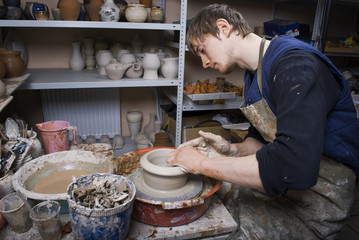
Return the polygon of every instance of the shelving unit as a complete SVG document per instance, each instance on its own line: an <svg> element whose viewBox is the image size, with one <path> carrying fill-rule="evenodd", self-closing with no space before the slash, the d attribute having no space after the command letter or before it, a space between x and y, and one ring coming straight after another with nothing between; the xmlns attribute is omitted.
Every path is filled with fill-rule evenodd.
<svg viewBox="0 0 359 240"><path fill-rule="evenodd" d="M176 146L181 143L182 110L183 94L183 78L185 55L185 36L186 22L187 0L181 0L180 17L180 24L154 23L109 22L75 21L61 21L51 20L45 21L23 20L0 20L0 27L25 28L55 28L90 29L111 29L148 30L169 31L179 31L180 40L178 44L179 70L178 79L168 79L160 78L157 80L131 79L123 79L116 81L108 79L107 76L101 76L95 71L72 71L68 69L29 69L26 71L32 75L21 87L21 89L30 90L70 89L105 88L140 87L172 87L177 88L177 96L176 100L177 108L177 122L176 120L177 133L175 141ZM160 6L165 8L165 0L160 0Z"/></svg>

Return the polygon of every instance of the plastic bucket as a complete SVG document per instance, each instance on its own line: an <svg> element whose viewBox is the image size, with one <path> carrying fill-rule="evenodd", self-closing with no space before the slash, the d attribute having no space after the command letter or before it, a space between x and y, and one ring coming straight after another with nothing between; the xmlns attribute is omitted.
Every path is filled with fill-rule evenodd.
<svg viewBox="0 0 359 240"><path fill-rule="evenodd" d="M129 180L121 176L113 174L99 174L95 174L87 175L79 178L70 184L67 190L67 200L69 207L69 213L72 226L72 233L75 239L80 239L84 240L89 239L99 239L103 240L108 239L125 239L129 231L136 191L135 185ZM104 209L94 209L88 208L76 203L73 194L73 189L76 187L85 187L90 185L98 179L107 179L113 181L115 186L122 181L126 181L130 196L124 203L117 207Z"/></svg>
<svg viewBox="0 0 359 240"><path fill-rule="evenodd" d="M74 126L70 126L69 122L63 121L49 121L47 122L36 124L36 125L40 131L44 149L45 153L47 154L55 152L64 151L69 150L69 135L68 131L70 130L73 132L74 144L77 144L77 128Z"/></svg>

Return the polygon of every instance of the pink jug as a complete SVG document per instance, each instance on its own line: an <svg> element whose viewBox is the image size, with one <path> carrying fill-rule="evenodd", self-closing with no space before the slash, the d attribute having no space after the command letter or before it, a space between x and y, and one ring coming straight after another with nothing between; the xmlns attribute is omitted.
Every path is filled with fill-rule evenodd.
<svg viewBox="0 0 359 240"><path fill-rule="evenodd" d="M69 122L63 121L49 121L47 122L35 124L40 131L43 144L45 153L47 154L50 153L62 151L65 151L69 149L69 135L68 131L70 130L73 132L74 144L77 144L77 128L74 126L70 126Z"/></svg>

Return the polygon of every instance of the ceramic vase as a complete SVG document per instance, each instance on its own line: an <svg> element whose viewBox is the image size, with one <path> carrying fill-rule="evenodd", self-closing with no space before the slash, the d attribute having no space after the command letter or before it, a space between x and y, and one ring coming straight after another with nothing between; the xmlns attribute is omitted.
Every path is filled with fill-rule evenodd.
<svg viewBox="0 0 359 240"><path fill-rule="evenodd" d="M0 103L6 100L6 87L2 80L0 78Z"/></svg>
<svg viewBox="0 0 359 240"><path fill-rule="evenodd" d="M101 19L99 14L99 10L102 5L104 4L103 0L91 0L88 6L88 14L89 16L91 21L100 21Z"/></svg>
<svg viewBox="0 0 359 240"><path fill-rule="evenodd" d="M143 78L146 79L152 80L154 79L158 79L158 70L160 67L160 61L158 55L155 53L145 53L142 61L142 65L144 69L144 73Z"/></svg>
<svg viewBox="0 0 359 240"><path fill-rule="evenodd" d="M87 56L85 57L85 61L86 69L89 70L93 70L95 68L96 64L95 57L93 56Z"/></svg>
<svg viewBox="0 0 359 240"><path fill-rule="evenodd" d="M152 113L151 111L149 121L147 125L144 126L143 132L149 139L151 135L151 133L153 133L155 129L155 125L156 115L153 111Z"/></svg>
<svg viewBox="0 0 359 240"><path fill-rule="evenodd" d="M142 124L141 122L137 123L130 123L129 121L128 125L130 133L130 136L133 141L135 137L140 131L141 129L141 124Z"/></svg>
<svg viewBox="0 0 359 240"><path fill-rule="evenodd" d="M84 59L81 53L81 43L76 41L74 42L72 42L72 53L71 57L69 61L69 66L71 70L79 71L83 70L86 64Z"/></svg>
<svg viewBox="0 0 359 240"><path fill-rule="evenodd" d="M161 68L161 72L166 79L173 79L177 78L178 74L178 57L174 58L164 58L162 61Z"/></svg>
<svg viewBox="0 0 359 240"><path fill-rule="evenodd" d="M62 16L63 20L73 21L77 21L78 18L80 14L81 8L81 7L80 3L76 0L60 0L58 5Z"/></svg>
<svg viewBox="0 0 359 240"><path fill-rule="evenodd" d="M141 123L143 118L142 112L140 110L136 109L131 109L127 111L126 118L129 124L130 123Z"/></svg>
<svg viewBox="0 0 359 240"><path fill-rule="evenodd" d="M143 4L128 4L125 13L126 20L129 22L145 22L147 18L147 12Z"/></svg>
<svg viewBox="0 0 359 240"><path fill-rule="evenodd" d="M101 17L101 21L108 22L118 22L120 18L120 8L115 4L113 0L106 0L104 4L99 8L99 14Z"/></svg>
<svg viewBox="0 0 359 240"><path fill-rule="evenodd" d="M37 137L37 133L34 131L28 130L27 133L27 137L33 141L29 149L29 153L33 159L39 157L42 153L42 146L40 141Z"/></svg>
<svg viewBox="0 0 359 240"><path fill-rule="evenodd" d="M0 54L1 58L5 65L5 77L9 78L13 78L22 76L22 75L25 70L25 64L23 60L20 55L22 53L19 51L0 51Z"/></svg>
<svg viewBox="0 0 359 240"><path fill-rule="evenodd" d="M159 132L155 134L155 138L154 147L171 147L173 146L172 143L169 138L169 134L165 132Z"/></svg>
<svg viewBox="0 0 359 240"><path fill-rule="evenodd" d="M151 11L150 14L152 22L157 23L162 23L163 21L163 15L164 17L163 9L158 7L154 7L150 9L152 10Z"/></svg>
<svg viewBox="0 0 359 240"><path fill-rule="evenodd" d="M108 50L100 50L97 55L96 57L96 61L98 66L98 71L100 75L107 75L106 72L106 68L105 70L106 65L108 65L113 59L112 53Z"/></svg>
<svg viewBox="0 0 359 240"><path fill-rule="evenodd" d="M21 52L21 58L23 59L25 66L27 66L28 60L28 52L27 47L16 30L17 29L11 29L7 35L4 41L4 48L8 50L19 51Z"/></svg>

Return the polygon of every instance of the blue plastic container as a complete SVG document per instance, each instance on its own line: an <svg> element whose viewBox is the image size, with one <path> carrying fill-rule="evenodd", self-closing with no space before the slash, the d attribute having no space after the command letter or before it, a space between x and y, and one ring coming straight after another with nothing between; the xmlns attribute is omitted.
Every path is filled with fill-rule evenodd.
<svg viewBox="0 0 359 240"><path fill-rule="evenodd" d="M133 206L135 198L136 190L135 185L129 180L121 176L113 174L91 174L79 178L74 182L70 184L67 190L67 199L72 227L72 232L74 239L80 239L84 240L89 239L99 239L103 240L110 239L125 239L129 231L132 215ZM73 190L75 186L80 187L84 187L92 184L95 178L104 179L115 180L114 184L125 181L129 190L130 196L123 204L116 208L102 209L95 209L87 208L76 203L73 198Z"/></svg>

